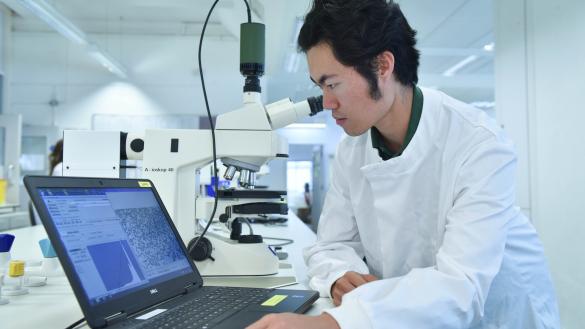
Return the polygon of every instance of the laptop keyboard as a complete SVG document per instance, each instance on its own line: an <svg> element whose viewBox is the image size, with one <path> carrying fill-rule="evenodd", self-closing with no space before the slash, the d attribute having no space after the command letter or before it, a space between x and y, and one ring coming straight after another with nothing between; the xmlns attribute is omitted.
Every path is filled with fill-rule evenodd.
<svg viewBox="0 0 585 329"><path fill-rule="evenodd" d="M160 328L207 329L227 318L251 304L258 304L264 302L271 291L266 289L242 288L219 287L210 291L205 295L199 296L156 317L151 321L146 322L137 328Z"/></svg>

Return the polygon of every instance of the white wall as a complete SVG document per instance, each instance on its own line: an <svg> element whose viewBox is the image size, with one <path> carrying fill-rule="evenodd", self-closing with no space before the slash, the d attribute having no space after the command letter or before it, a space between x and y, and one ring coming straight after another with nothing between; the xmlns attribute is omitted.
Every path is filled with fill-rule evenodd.
<svg viewBox="0 0 585 329"><path fill-rule="evenodd" d="M582 103L585 90L585 2L578 0L540 1L528 1L529 25L529 42L533 56L529 61L534 69L531 77L533 81L530 111L531 147L530 161L535 164L532 174L535 222L542 233L543 242L547 248L558 292L562 320L565 328L582 328L585 323L585 262L582 245L585 234L585 211L583 199L585 195L585 154L583 122L585 122L585 108Z"/></svg>
<svg viewBox="0 0 585 329"><path fill-rule="evenodd" d="M1 107L0 112L5 112L10 103L11 87L9 82L11 77L11 64L12 58L11 54L12 42L12 22L11 11L4 4L0 4L0 44L2 48L0 51L0 72L4 78L2 89L1 102Z"/></svg>
<svg viewBox="0 0 585 329"><path fill-rule="evenodd" d="M529 142L528 137L527 80L526 25L524 6L524 0L521 1L500 1L495 7L495 38L497 42L494 63L496 76L495 91L497 120L503 127L514 142L518 154L517 193L517 204L529 215L531 211L530 184L530 165L528 157L528 148Z"/></svg>
<svg viewBox="0 0 585 329"><path fill-rule="evenodd" d="M197 67L197 54L198 38L189 36L151 36L125 35L93 36L109 53L126 67L130 74L127 80L120 79L110 73L88 55L85 50L54 33L36 33L14 32L12 54L13 59L12 102L8 111L24 114L24 124L51 125L53 118L48 101L54 97L60 102L55 111L54 123L62 128L90 128L91 116L96 113L106 113L128 115L145 115L175 113L205 115L205 110ZM213 114L223 113L241 106L241 94L243 79L239 73L239 44L237 40L210 38L204 41L203 62L208 94Z"/></svg>
<svg viewBox="0 0 585 329"><path fill-rule="evenodd" d="M584 166L585 162L585 133L583 127L585 120L585 108L582 97L585 90L585 3L581 0L562 0L556 1L534 0L513 1L496 0L496 53L496 83L500 91L495 95L506 129L513 135L529 137L521 146L520 155L523 162L529 162L529 193L533 220L542 239L550 266L558 296L563 329L583 328L585 321L585 261L582 244L585 233L585 210L584 206L585 184Z"/></svg>

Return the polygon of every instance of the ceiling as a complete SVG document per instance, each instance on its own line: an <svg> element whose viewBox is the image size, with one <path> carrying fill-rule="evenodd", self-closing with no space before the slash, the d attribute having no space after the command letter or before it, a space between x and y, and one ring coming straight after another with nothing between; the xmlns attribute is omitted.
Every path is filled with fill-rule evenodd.
<svg viewBox="0 0 585 329"><path fill-rule="evenodd" d="M418 46L422 54L419 74L422 85L443 90L467 102L494 102L493 73L493 53L482 48L493 42L493 17L492 0L397 0L411 25L418 33ZM46 0L87 34L188 35L199 35L205 18L214 0L102 0L98 1L80 0ZM267 55L268 89L271 100L286 97L300 98L319 92L309 84L304 56L296 53L294 38L298 21L310 7L310 0L249 0L253 11L253 21L263 21L267 27ZM236 39L240 22L246 19L244 4L239 0L221 0L211 19L205 36ZM13 30L21 32L50 31L50 27L19 6L17 0L0 0L15 11ZM445 71L471 56L476 57L451 76L444 76Z"/></svg>

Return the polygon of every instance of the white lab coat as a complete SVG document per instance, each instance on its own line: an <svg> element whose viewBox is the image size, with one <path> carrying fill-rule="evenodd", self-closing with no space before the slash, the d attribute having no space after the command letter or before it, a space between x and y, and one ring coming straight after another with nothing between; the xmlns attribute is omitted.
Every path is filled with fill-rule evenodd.
<svg viewBox="0 0 585 329"><path fill-rule="evenodd" d="M513 146L496 123L482 112L437 91L423 89L424 102L421 120L415 135L401 156L383 162L373 147L369 132L357 137L346 137L340 143L332 170L332 181L320 219L317 243L304 251L311 287L324 296L330 296L331 285L347 271L370 273L383 279L362 286L345 295L340 306L326 311L336 319L342 329L357 328L515 328L559 328L558 307L541 245L533 226L515 205L515 180L516 158Z"/></svg>
<svg viewBox="0 0 585 329"><path fill-rule="evenodd" d="M52 176L63 176L63 163L61 162L54 167L52 172L51 175Z"/></svg>

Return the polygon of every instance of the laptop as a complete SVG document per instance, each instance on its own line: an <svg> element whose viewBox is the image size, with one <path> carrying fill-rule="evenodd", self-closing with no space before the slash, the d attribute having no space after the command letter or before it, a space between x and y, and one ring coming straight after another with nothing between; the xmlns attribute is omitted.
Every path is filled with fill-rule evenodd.
<svg viewBox="0 0 585 329"><path fill-rule="evenodd" d="M305 290L265 289L203 286L203 281L194 263L189 257L185 247L152 182L148 180L35 176L26 176L24 182L71 285L89 326L95 328L195 328L210 329L243 328L269 313L289 312L304 313L318 298L318 292Z"/></svg>

